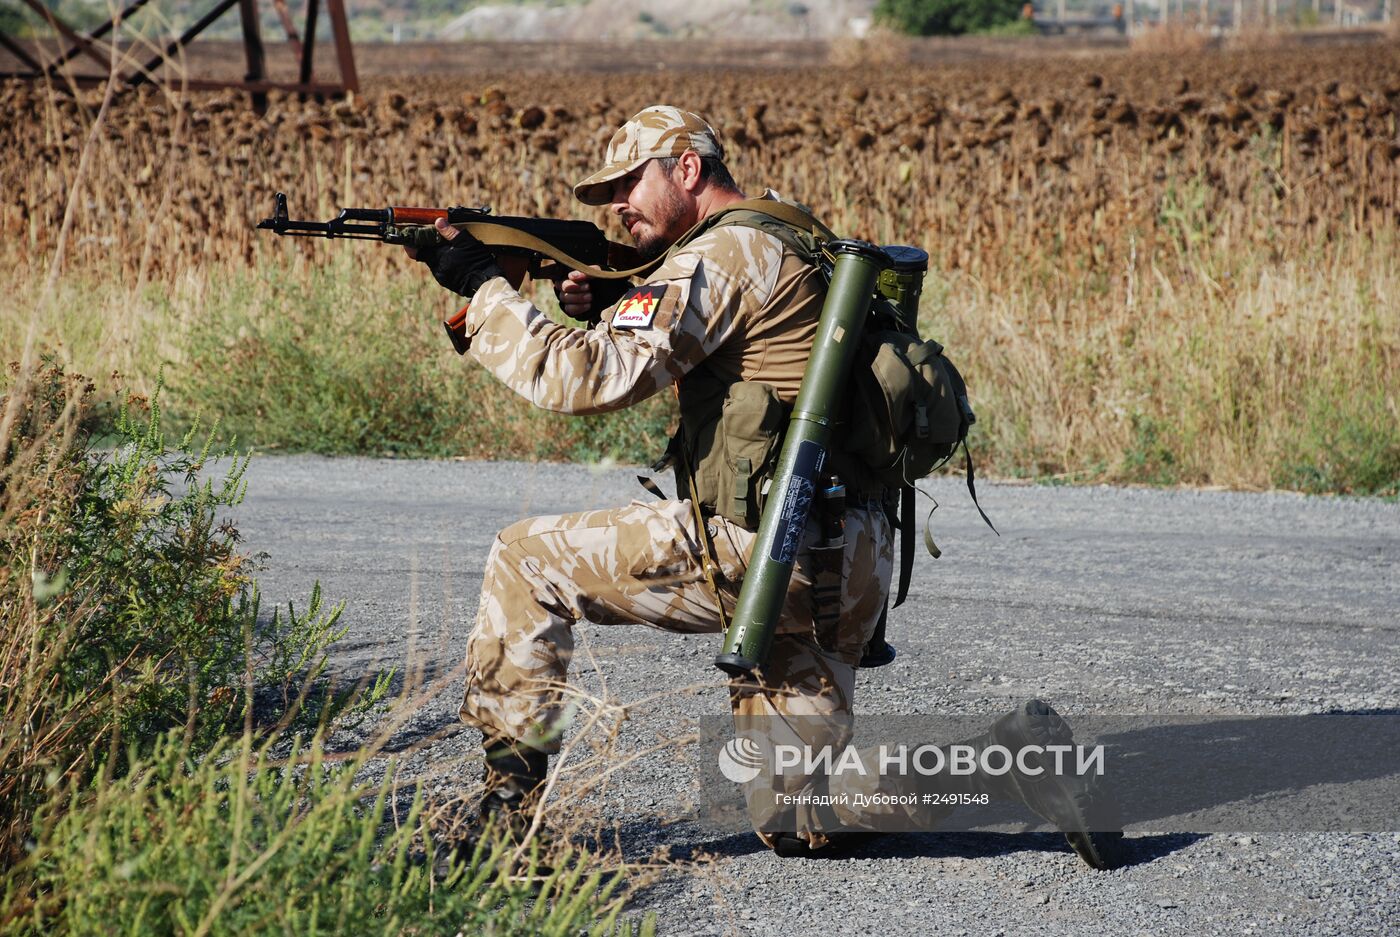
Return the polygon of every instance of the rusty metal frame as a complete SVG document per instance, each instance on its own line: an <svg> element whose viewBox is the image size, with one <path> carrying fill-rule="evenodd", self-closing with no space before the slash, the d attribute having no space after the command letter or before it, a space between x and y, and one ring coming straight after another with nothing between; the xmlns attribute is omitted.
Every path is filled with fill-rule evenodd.
<svg viewBox="0 0 1400 937"><path fill-rule="evenodd" d="M343 0L325 0L340 76L339 83L312 81L320 0L307 0L304 32L299 36L286 0L272 0L298 65L298 80L290 83L268 80L258 9L258 0L218 0L212 8L150 60L117 78L127 86L166 81L193 90L235 89L248 92L256 109L265 108L267 91L282 90L303 95L336 96L360 90ZM150 0L128 0L121 11L86 34L81 34L39 0L21 0L44 19L68 47L54 59L43 61L13 38L0 31L0 46L14 56L28 71L0 72L0 79L57 80L56 84L94 85L108 81L108 48L99 51L99 41L114 29L117 23L146 5ZM247 71L242 81L203 79L161 79L156 72L191 41L236 6L239 11ZM99 76L64 73L65 66L79 56L87 56L104 70Z"/></svg>

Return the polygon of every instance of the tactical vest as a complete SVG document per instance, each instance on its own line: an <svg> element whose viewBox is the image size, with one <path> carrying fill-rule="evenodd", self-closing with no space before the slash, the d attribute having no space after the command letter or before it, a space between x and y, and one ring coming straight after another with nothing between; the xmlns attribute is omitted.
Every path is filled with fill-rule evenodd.
<svg viewBox="0 0 1400 937"><path fill-rule="evenodd" d="M783 333L770 341L803 357L776 383L741 379L739 362L725 361L724 346L685 375L679 383L680 428L667 450L677 481L678 497L691 499L706 515L719 515L749 530L757 529L769 480L773 476L794 401L805 369L805 357L815 336L826 292L826 281L818 268L819 240L835 237L802 209L773 199L749 200L709 216L674 244L668 256L714 228L733 225L755 228L776 237L786 248L774 293L745 326L744 342L762 342L761 331L777 322ZM781 211L785 221L773 216Z"/></svg>

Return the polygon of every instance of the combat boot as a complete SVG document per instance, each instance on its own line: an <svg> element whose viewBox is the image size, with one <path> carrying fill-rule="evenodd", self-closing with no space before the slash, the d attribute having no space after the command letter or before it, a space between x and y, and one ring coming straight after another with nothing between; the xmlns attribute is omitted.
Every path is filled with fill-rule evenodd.
<svg viewBox="0 0 1400 937"><path fill-rule="evenodd" d="M856 851L870 845L889 834L878 831L845 830L835 830L824 835L822 844L814 848L810 845L809 840L792 833L782 832L769 834L771 848L776 855L783 858L824 859L846 858Z"/></svg>
<svg viewBox="0 0 1400 937"><path fill-rule="evenodd" d="M484 793L480 804L479 817L482 825L491 821L521 835L529 828L548 772L548 754L507 741L495 741L485 743L483 783Z"/></svg>
<svg viewBox="0 0 1400 937"><path fill-rule="evenodd" d="M548 773L548 754L505 740L484 741L483 793L476 816L451 833L450 860L469 861L486 838L503 837L518 844L524 840L531 826Z"/></svg>
<svg viewBox="0 0 1400 937"><path fill-rule="evenodd" d="M832 808L821 801L820 796L828 794L828 778L818 777L810 793L817 796L817 806L813 806L811 818L818 832L802 835L791 832L770 832L766 834L766 841L776 855L783 858L827 859L844 857L884 836L886 832L871 830L847 829ZM815 847L810 837L815 837Z"/></svg>
<svg viewBox="0 0 1400 937"><path fill-rule="evenodd" d="M1013 755L1012 769L998 776L978 770L970 775L953 775L943 771L929 779L940 793L987 794L991 799L1018 801L1061 831L1077 855L1089 866L1102 870L1115 868L1124 863L1121 816L1116 802L1095 776L1055 773L1052 759L1046 758L1027 767L1040 769L1040 774L1024 773L1014 761L1016 754L1027 746L1074 745L1071 727L1045 702L1034 699L998 719L987 732L959 744L973 748L981 764L981 752L993 745L1003 746Z"/></svg>

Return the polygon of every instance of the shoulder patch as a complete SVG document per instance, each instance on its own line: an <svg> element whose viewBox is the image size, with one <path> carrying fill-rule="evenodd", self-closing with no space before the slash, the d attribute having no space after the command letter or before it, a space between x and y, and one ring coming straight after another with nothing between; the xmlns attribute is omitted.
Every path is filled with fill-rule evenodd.
<svg viewBox="0 0 1400 937"><path fill-rule="evenodd" d="M616 305L611 322L612 327L620 329L632 329L651 327L668 300L674 305L677 288L671 284L649 284L633 288L625 294ZM668 323L662 322L663 327Z"/></svg>

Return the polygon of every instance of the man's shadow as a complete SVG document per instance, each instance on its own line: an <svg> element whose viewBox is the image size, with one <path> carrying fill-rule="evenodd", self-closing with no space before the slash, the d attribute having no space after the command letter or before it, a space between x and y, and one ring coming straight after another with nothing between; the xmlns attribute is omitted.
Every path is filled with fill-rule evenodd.
<svg viewBox="0 0 1400 937"><path fill-rule="evenodd" d="M1087 750L1103 746L1099 783L1118 802L1126 828L1148 831L1228 832L1390 831L1400 829L1400 709L1370 709L1301 715L1261 716L1098 716L1073 719L1075 742ZM980 806L962 807L936 825L941 830L1046 829L1045 822L1018 803L1003 800ZM855 743L867 751L877 742L901 743L930 734L929 717L900 717L875 726L874 736ZM1078 753L1064 753L1067 774L1077 767Z"/></svg>
<svg viewBox="0 0 1400 937"><path fill-rule="evenodd" d="M1171 824L1190 823L1195 830L1228 832L1388 831L1400 829L1400 709L1371 709L1307 715L1220 717L1203 716L1118 719L1104 717L1076 721L1076 737L1091 737L1105 748L1105 781L1118 796L1126 824L1171 829Z"/></svg>
<svg viewBox="0 0 1400 937"><path fill-rule="evenodd" d="M1129 832L1125 839L1126 865L1146 864L1185 848L1211 832L1400 830L1400 709L1373 709L1309 715L1242 717L1183 716L1082 718L1075 721L1076 737L1085 745L1104 745L1104 784L1118 801ZM823 855L836 862L847 858L989 857L1026 851L1067 852L1065 839L1019 803L995 802L984 807L961 808L929 831L867 834ZM708 855L735 858L768 851L753 832L707 833L700 822L659 829L639 819L619 828L618 844L626 853L631 832L680 863ZM988 828L1020 828L1022 833Z"/></svg>
<svg viewBox="0 0 1400 937"><path fill-rule="evenodd" d="M832 849L815 852L810 859L785 859L777 861L836 862L863 859L957 858L978 859L1032 852L1072 854L1065 837L1057 832L1035 832L1017 833L975 831L950 832L931 831L894 833L860 833L839 838ZM609 834L588 845L618 849L628 859L652 858L660 846L662 859L679 864L699 861L708 857L735 859L771 852L753 831L707 836L695 829L675 828L658 837L656 828L640 819L620 825L615 835ZM1124 839L1125 867L1147 863L1180 850L1205 837L1195 832L1130 835ZM643 849L640 842L650 843Z"/></svg>

